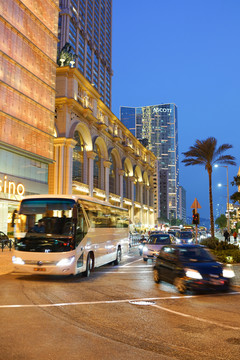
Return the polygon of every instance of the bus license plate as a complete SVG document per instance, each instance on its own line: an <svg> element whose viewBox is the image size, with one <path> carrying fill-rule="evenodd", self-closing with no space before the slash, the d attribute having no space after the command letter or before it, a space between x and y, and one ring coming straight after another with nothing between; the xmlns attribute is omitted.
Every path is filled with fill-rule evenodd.
<svg viewBox="0 0 240 360"><path fill-rule="evenodd" d="M46 268L34 268L34 272L35 271L43 272L46 271Z"/></svg>

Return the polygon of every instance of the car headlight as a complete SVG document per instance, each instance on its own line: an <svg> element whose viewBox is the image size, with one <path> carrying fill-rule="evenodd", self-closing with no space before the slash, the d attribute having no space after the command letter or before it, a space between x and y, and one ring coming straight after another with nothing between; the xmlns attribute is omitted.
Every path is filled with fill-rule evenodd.
<svg viewBox="0 0 240 360"><path fill-rule="evenodd" d="M59 266L70 266L74 261L75 257L73 256L69 258L64 258L59 261L56 265Z"/></svg>
<svg viewBox="0 0 240 360"><path fill-rule="evenodd" d="M177 238L176 241L178 243L182 242L181 241L181 240Z"/></svg>
<svg viewBox="0 0 240 360"><path fill-rule="evenodd" d="M22 265L26 264L25 263L20 257L17 257L13 256L12 259L13 264Z"/></svg>
<svg viewBox="0 0 240 360"><path fill-rule="evenodd" d="M143 252L147 252L148 251L148 247L144 246L143 248Z"/></svg>
<svg viewBox="0 0 240 360"><path fill-rule="evenodd" d="M235 273L234 272L231 268L227 267L225 268L223 268L223 277L227 278L231 278L235 277Z"/></svg>
<svg viewBox="0 0 240 360"><path fill-rule="evenodd" d="M192 239L188 239L188 243L192 243Z"/></svg>
<svg viewBox="0 0 240 360"><path fill-rule="evenodd" d="M190 278L197 279L202 279L202 277L200 273L196 270L192 269L185 269L186 276Z"/></svg>

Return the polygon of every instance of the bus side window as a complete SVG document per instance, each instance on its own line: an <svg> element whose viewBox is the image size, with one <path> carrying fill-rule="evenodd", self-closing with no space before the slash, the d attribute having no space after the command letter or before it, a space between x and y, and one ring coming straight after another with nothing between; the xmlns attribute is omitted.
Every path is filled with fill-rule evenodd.
<svg viewBox="0 0 240 360"><path fill-rule="evenodd" d="M87 232L87 223L86 223L84 215L81 207L78 204L77 211L77 218L76 235L76 245L78 245L82 240L86 234Z"/></svg>

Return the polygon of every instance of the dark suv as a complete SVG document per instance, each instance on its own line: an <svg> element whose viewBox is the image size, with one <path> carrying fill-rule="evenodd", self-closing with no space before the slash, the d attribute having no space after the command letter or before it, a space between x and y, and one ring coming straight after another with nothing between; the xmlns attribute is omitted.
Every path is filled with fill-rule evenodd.
<svg viewBox="0 0 240 360"><path fill-rule="evenodd" d="M161 280L174 284L180 293L184 293L188 290L228 290L230 285L231 278L235 276L233 270L227 266L225 267L220 263L216 261L207 249L200 245L171 245L173 244L162 247L156 260L154 268L154 281L159 284Z"/></svg>

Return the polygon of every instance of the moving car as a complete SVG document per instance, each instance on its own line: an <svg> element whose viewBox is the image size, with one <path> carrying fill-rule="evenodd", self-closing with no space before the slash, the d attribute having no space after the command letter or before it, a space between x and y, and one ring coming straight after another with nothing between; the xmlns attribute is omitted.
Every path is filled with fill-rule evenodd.
<svg viewBox="0 0 240 360"><path fill-rule="evenodd" d="M162 233L162 234L159 233L157 234L150 235L150 236L148 240L144 245L142 251L143 249L143 260L146 261L149 259L154 259L159 253L159 251L164 245L171 244L173 240L173 237L169 234Z"/></svg>
<svg viewBox="0 0 240 360"><path fill-rule="evenodd" d="M139 251L139 255L142 256L143 252L143 248L146 242L147 242L147 239L143 234L139 240L139 245L138 247Z"/></svg>
<svg viewBox="0 0 240 360"><path fill-rule="evenodd" d="M179 232L176 236L176 242L179 243L186 244L195 242L194 241L194 234L192 232L188 231L183 231Z"/></svg>
<svg viewBox="0 0 240 360"><path fill-rule="evenodd" d="M156 260L154 268L154 280L157 284L163 281L174 284L180 293L184 293L188 290L228 290L230 286L231 278L235 276L233 271L229 266L224 267L221 263L217 262L207 249L200 245L167 245L162 248Z"/></svg>

